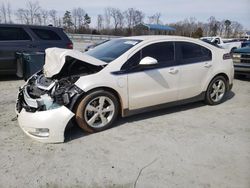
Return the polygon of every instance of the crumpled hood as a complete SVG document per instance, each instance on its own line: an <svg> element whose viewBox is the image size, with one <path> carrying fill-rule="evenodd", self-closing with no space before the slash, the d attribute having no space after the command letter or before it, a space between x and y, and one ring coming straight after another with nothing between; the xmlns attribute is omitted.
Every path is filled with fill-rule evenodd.
<svg viewBox="0 0 250 188"><path fill-rule="evenodd" d="M63 67L66 61L66 57L68 56L72 57L81 61L83 61L96 66L106 65L107 63L104 62L90 56L79 51L75 50L66 49L58 48L49 48L45 50L45 64L43 67L44 75L49 78L59 73Z"/></svg>

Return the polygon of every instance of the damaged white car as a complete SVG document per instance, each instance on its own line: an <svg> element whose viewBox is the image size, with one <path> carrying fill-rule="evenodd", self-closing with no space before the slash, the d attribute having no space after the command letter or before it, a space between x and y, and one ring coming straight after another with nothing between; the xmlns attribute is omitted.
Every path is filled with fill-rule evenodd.
<svg viewBox="0 0 250 188"><path fill-rule="evenodd" d="M199 40L189 38L173 36L141 36L116 39L107 42L86 53L56 48L47 49L44 68L39 72L33 75L19 91L16 107L19 125L27 135L39 141L50 143L63 142L65 130L70 121L74 120L82 129L90 133L104 130L111 127L118 115L122 117L168 106L175 104L180 104L198 100L204 100L211 105L219 104L225 99L226 93L232 88L234 70L230 54L221 49Z"/></svg>

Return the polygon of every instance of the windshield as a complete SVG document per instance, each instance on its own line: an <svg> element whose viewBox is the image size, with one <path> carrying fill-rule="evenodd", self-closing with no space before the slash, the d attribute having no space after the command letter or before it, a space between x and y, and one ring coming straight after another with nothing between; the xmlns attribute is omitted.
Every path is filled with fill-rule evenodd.
<svg viewBox="0 0 250 188"><path fill-rule="evenodd" d="M131 48L138 44L142 40L124 39L116 39L109 41L99 45L93 49L87 52L86 53L86 54L103 61L107 63L108 63L114 60L120 56Z"/></svg>

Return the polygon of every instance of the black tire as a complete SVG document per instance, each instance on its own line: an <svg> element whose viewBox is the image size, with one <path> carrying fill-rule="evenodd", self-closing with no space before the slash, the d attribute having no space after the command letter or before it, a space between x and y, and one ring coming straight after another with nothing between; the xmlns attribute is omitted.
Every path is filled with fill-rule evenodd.
<svg viewBox="0 0 250 188"><path fill-rule="evenodd" d="M220 76L216 76L210 83L208 87L206 92L205 99L206 104L212 105L216 105L222 103L225 99L227 92L229 89L229 85L225 78L226 77ZM222 92L220 93L219 91L218 95L218 99L217 97L217 94L215 94L216 96L213 96L214 92L216 93L216 91L220 89L217 88L217 90L212 87L215 86L218 82L219 84L219 81L223 82L224 86L224 94L222 95L221 96ZM216 100L217 99L219 100Z"/></svg>
<svg viewBox="0 0 250 188"><path fill-rule="evenodd" d="M76 108L76 121L79 127L83 129L85 131L89 133L92 133L102 131L112 127L118 115L119 109L119 105L117 97L112 93L104 90L96 90L84 96L78 104ZM108 107L113 107L114 110L111 112L102 112L102 110L108 109ZM95 110L91 111L88 111L87 106L90 105L92 109L94 107ZM105 98L102 107L100 103L101 98ZM95 120L92 124L89 123L91 118L94 118ZM106 118L108 124L104 124L102 120ZM99 122L95 124L97 125L99 124L104 126L94 126L95 122ZM107 108L104 109L105 104ZM110 106L109 106L106 104L110 104ZM90 118L89 120L88 122L88 118ZM112 117L108 117L111 116L112 114Z"/></svg>

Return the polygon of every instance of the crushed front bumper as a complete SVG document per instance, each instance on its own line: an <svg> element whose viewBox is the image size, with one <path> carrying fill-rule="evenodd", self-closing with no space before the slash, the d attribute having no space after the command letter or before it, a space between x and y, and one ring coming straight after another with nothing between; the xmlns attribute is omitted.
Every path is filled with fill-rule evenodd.
<svg viewBox="0 0 250 188"><path fill-rule="evenodd" d="M38 141L46 143L57 143L64 142L64 135L65 129L67 125L70 120L74 115L71 111L64 106L61 106L61 107L54 109L46 111L30 112L28 112L24 109L22 109L18 116L18 121L19 125L26 134L32 138Z"/></svg>
<svg viewBox="0 0 250 188"><path fill-rule="evenodd" d="M39 109L39 105L44 102L39 99L33 99L29 96L24 87L19 92L17 101L16 106L16 112L18 116L18 123L21 128L27 135L36 140L45 143L57 143L64 142L64 134L66 126L74 115L68 108L63 105L52 109L47 110L43 110Z"/></svg>

